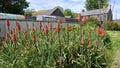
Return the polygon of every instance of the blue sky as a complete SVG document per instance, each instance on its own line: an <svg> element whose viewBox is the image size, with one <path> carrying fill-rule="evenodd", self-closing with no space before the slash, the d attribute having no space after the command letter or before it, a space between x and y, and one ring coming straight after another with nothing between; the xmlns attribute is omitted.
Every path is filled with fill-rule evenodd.
<svg viewBox="0 0 120 68"><path fill-rule="evenodd" d="M85 1L87 0L27 0L27 2L30 2L29 9L33 9L33 7L36 11L41 10L45 10L54 8L56 6L60 6L64 8L64 9L68 9L67 8L72 10L74 12L80 13L82 9L85 9L84 5L85 7ZM109 3L112 7L113 13L113 19L120 19L120 12L119 14L120 8L120 0L115 0L115 4L113 9L114 0L110 0Z"/></svg>

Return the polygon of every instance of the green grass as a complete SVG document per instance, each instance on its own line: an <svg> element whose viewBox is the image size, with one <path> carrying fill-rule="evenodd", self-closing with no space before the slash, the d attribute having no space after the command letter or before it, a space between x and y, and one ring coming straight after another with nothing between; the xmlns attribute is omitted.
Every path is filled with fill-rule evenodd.
<svg viewBox="0 0 120 68"><path fill-rule="evenodd" d="M107 51L110 61L109 59L110 64L111 62L110 66L115 65L113 63L115 58L119 57L118 56L118 52L120 52L120 31L108 31L106 32L110 35L111 43L112 43L111 46L112 48Z"/></svg>
<svg viewBox="0 0 120 68"><path fill-rule="evenodd" d="M119 50L120 50L120 31L107 31L107 32L110 36L110 38L112 43L111 47L112 45L112 50L116 51Z"/></svg>

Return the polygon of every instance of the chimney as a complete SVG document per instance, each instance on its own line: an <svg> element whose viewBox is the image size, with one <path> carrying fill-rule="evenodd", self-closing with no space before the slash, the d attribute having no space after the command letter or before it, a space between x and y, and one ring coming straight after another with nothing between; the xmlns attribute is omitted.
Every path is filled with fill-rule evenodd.
<svg viewBox="0 0 120 68"><path fill-rule="evenodd" d="M83 10L82 8L82 12L85 12L84 8Z"/></svg>

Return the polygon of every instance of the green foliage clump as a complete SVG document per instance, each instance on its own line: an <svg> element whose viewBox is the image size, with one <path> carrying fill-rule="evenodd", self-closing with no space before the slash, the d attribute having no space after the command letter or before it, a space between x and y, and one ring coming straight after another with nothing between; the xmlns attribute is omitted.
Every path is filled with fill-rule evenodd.
<svg viewBox="0 0 120 68"><path fill-rule="evenodd" d="M106 22L104 25L105 29L107 30L111 30L120 31L120 25L113 21L108 21L110 22Z"/></svg>
<svg viewBox="0 0 120 68"><path fill-rule="evenodd" d="M91 23L92 24L97 24L98 26L99 22L98 19L94 18L95 17L90 17L87 21Z"/></svg>

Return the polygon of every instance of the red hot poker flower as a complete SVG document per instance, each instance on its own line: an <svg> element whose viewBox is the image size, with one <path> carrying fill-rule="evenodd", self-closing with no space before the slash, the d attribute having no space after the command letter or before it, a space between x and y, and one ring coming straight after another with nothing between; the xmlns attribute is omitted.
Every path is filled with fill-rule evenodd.
<svg viewBox="0 0 120 68"><path fill-rule="evenodd" d="M84 45L85 41L84 37L82 37L81 42L82 45Z"/></svg>
<svg viewBox="0 0 120 68"><path fill-rule="evenodd" d="M32 22L32 26L34 29L34 22Z"/></svg>
<svg viewBox="0 0 120 68"><path fill-rule="evenodd" d="M6 39L10 38L9 37L9 35L6 31Z"/></svg>
<svg viewBox="0 0 120 68"><path fill-rule="evenodd" d="M44 31L44 33L48 34L48 26L47 25L43 27L45 28L43 29Z"/></svg>
<svg viewBox="0 0 120 68"><path fill-rule="evenodd" d="M80 14L78 14L78 22L81 22L82 18Z"/></svg>
<svg viewBox="0 0 120 68"><path fill-rule="evenodd" d="M9 28L10 24L8 18L6 21L6 27Z"/></svg>
<svg viewBox="0 0 120 68"><path fill-rule="evenodd" d="M84 22L85 24L87 20L86 17L86 15L83 20Z"/></svg>
<svg viewBox="0 0 120 68"><path fill-rule="evenodd" d="M69 28L69 24L67 22L66 27L66 32L68 32Z"/></svg>
<svg viewBox="0 0 120 68"><path fill-rule="evenodd" d="M102 28L99 26L98 25L97 34L100 35L101 34Z"/></svg>
<svg viewBox="0 0 120 68"><path fill-rule="evenodd" d="M59 34L60 30L60 24L58 23L56 27L55 32L58 32Z"/></svg>
<svg viewBox="0 0 120 68"><path fill-rule="evenodd" d="M16 29L19 31L21 30L20 25L18 22Z"/></svg>
<svg viewBox="0 0 120 68"><path fill-rule="evenodd" d="M15 43L16 42L16 38L15 34L13 35L12 36L12 42Z"/></svg>
<svg viewBox="0 0 120 68"><path fill-rule="evenodd" d="M92 43L93 42L89 41L88 46L90 48L92 48Z"/></svg>
<svg viewBox="0 0 120 68"><path fill-rule="evenodd" d="M35 35L32 35L32 41L35 42L36 40L36 39Z"/></svg>
<svg viewBox="0 0 120 68"><path fill-rule="evenodd" d="M62 19L59 19L58 22L60 24L62 24Z"/></svg>

